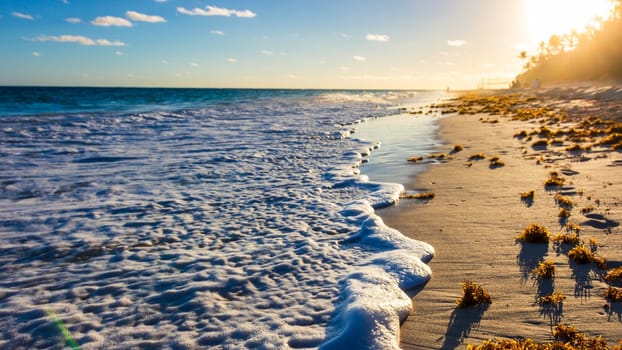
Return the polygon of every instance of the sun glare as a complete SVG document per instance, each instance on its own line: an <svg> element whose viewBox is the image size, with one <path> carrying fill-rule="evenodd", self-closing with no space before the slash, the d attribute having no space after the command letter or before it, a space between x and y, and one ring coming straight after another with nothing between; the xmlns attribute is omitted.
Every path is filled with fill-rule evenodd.
<svg viewBox="0 0 622 350"><path fill-rule="evenodd" d="M608 17L612 4L610 0L526 0L527 20L527 27L532 44L536 44L542 41L546 42L551 35L568 33L575 29L578 32L583 32L587 24L596 23L595 17L600 17L604 19Z"/></svg>

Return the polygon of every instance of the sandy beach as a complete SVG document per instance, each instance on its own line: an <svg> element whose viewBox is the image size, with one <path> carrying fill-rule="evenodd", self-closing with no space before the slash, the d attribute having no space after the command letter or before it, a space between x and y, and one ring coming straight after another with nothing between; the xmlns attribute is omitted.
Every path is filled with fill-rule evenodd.
<svg viewBox="0 0 622 350"><path fill-rule="evenodd" d="M447 154L406 186L407 191L433 192L435 196L430 200L402 199L397 206L379 211L385 223L412 238L430 243L436 248L436 255L430 263L433 277L422 289L413 291L413 310L401 328L401 347L405 349L444 349L465 348L467 344L479 344L486 339L509 338L530 338L539 342L553 341L552 330L557 323L570 325L589 336L602 335L612 347L622 336L622 303L604 299L604 293L610 285L602 278L607 272L622 265L622 230L619 225L622 218L622 153L601 142L606 135L583 138L581 146L593 145L589 150L566 150L578 141L569 131L590 116L592 124L583 122L584 129L598 128L600 124L594 117L620 122L622 111L620 90L613 88L594 89L588 85L537 91L524 91L515 97L524 102L510 108L534 111L545 107L546 116L511 120L511 113L492 115L476 103L468 112L455 101L456 108L440 121L440 136L446 145L437 151ZM579 231L578 237L586 243L592 237L592 251L606 260L607 268L602 270L593 263L579 264L570 260L567 254L574 246L551 241L547 243L519 243L515 237L532 222L543 225L554 235L560 233L569 234ZM461 283L470 280L484 287L492 296L492 304L479 307L457 308L456 300L462 295ZM551 280L535 279L531 271L543 260L553 260L556 275ZM549 295L554 291L562 292L565 298L561 304L543 305L537 303L538 298ZM565 179L563 185L546 187L544 183L553 171ZM560 217L560 196L571 200L568 217ZM521 193L534 190L534 200L521 199ZM491 164L491 157L500 157L497 165ZM454 145L461 145L463 149L452 153ZM485 155L485 159L472 159L475 154ZM516 137L524 129L528 136ZM412 154L428 160L428 155Z"/></svg>

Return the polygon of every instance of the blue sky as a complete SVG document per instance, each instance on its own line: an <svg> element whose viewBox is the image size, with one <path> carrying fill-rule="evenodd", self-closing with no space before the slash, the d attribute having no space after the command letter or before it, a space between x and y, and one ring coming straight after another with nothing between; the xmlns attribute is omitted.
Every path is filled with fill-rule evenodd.
<svg viewBox="0 0 622 350"><path fill-rule="evenodd" d="M322 88L475 88L482 79L508 81L520 70L522 63L517 56L521 49L534 47L534 23L527 29L528 0L268 0L0 0L0 85L168 86L193 87Z"/></svg>

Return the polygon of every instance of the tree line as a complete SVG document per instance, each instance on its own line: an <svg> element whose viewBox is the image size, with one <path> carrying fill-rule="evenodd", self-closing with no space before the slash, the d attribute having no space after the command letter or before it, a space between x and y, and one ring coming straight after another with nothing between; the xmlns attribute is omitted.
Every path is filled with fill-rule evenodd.
<svg viewBox="0 0 622 350"><path fill-rule="evenodd" d="M525 63L521 72L513 83L514 87L529 86L535 81L547 84L580 81L609 80L617 80L622 79L622 0L611 0L613 4L610 16L606 19L598 19L596 24L589 25L581 32L574 30L569 33L552 35L547 42L543 41L539 44L538 52L531 56L525 51L521 51L519 56Z"/></svg>

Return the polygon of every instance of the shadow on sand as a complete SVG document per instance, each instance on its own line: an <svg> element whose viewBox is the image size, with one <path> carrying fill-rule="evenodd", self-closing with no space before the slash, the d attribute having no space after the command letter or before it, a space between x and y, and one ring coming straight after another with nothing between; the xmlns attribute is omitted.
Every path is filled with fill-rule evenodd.
<svg viewBox="0 0 622 350"><path fill-rule="evenodd" d="M521 243L521 249L517 257L517 263L519 266L521 274L521 280L524 284L530 277L531 271L537 267L539 263L543 261L545 256L547 255L548 248L548 244L536 243Z"/></svg>
<svg viewBox="0 0 622 350"><path fill-rule="evenodd" d="M478 328L483 315L490 305L485 304L480 306L463 308L456 308L453 312L450 319L441 349L454 349L459 347L464 339L469 335L472 329Z"/></svg>

